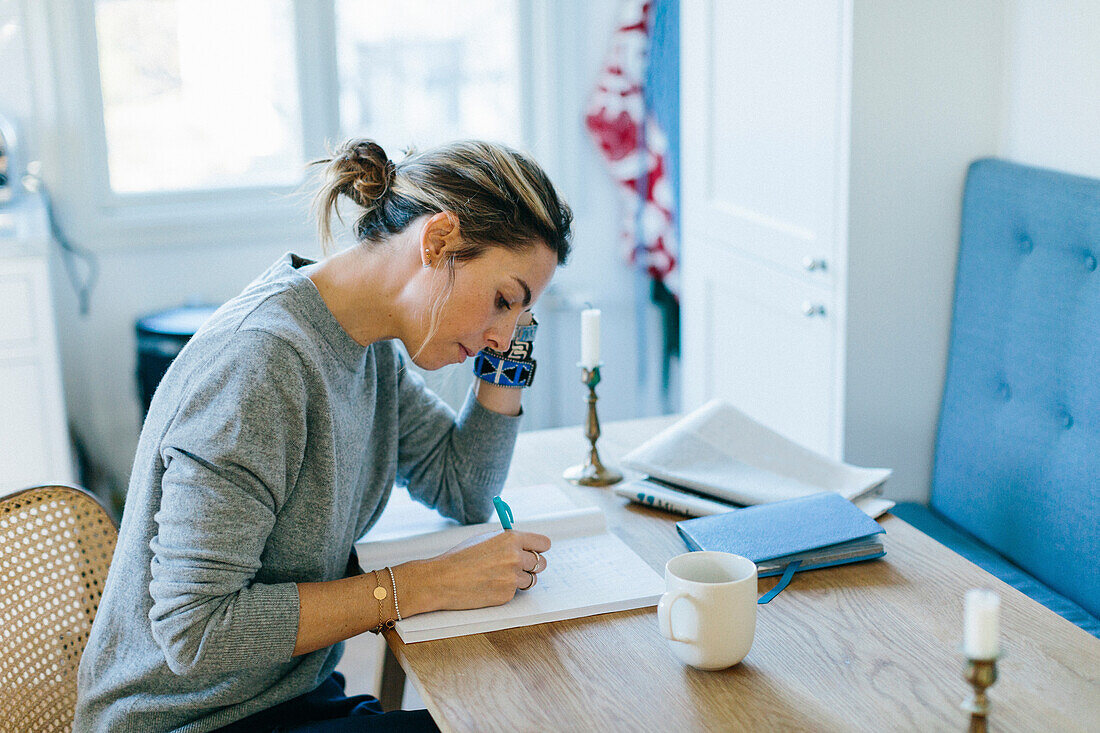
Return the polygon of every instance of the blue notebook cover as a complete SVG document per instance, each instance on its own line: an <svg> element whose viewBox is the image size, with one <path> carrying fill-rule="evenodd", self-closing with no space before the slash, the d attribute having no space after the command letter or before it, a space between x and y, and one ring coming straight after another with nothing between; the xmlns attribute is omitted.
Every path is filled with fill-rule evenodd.
<svg viewBox="0 0 1100 733"><path fill-rule="evenodd" d="M881 526L848 500L832 491L789 500L752 506L725 513L678 521L677 528L690 550L717 550L741 555L758 564L758 576L779 575L792 560L802 560L799 570L808 570L881 557L886 553L879 536L885 532Z"/></svg>

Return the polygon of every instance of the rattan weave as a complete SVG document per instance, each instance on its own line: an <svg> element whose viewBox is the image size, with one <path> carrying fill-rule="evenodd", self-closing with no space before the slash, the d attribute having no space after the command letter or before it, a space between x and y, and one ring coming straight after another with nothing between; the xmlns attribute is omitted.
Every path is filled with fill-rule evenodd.
<svg viewBox="0 0 1100 733"><path fill-rule="evenodd" d="M45 485L0 498L0 731L71 731L76 697L76 670L97 609L118 534L112 519L90 493L70 487Z"/></svg>

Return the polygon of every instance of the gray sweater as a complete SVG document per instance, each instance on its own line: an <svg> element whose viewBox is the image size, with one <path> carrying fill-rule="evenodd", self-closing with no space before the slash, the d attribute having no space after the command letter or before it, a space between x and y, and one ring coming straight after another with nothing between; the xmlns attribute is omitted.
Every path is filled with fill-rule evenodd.
<svg viewBox="0 0 1100 733"><path fill-rule="evenodd" d="M118 542L104 593L80 666L75 731L209 731L312 690L335 669L344 644L293 657L299 619L297 583L345 578L353 543L370 528L384 509L394 483L406 485L415 499L463 522L485 521L505 478L519 421L484 409L470 394L458 417L408 369L393 341L361 347L339 325L311 281L296 269L309 262L288 254L212 317L178 355L157 390L138 445Z"/></svg>

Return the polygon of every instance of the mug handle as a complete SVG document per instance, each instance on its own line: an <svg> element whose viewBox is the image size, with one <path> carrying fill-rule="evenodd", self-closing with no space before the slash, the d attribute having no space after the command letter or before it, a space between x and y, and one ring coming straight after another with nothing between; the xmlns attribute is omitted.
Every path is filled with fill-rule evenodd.
<svg viewBox="0 0 1100 733"><path fill-rule="evenodd" d="M660 598L657 609L659 626L661 634L667 639L678 642L687 643L691 643L692 640L678 637L674 634L671 624L671 610L675 603L681 599L693 602L691 596L683 592L676 592L672 593L666 593Z"/></svg>

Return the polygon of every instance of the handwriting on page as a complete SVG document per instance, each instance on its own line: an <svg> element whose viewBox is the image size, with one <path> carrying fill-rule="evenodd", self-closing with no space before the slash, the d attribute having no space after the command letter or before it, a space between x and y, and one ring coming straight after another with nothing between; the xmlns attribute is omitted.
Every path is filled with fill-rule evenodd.
<svg viewBox="0 0 1100 733"><path fill-rule="evenodd" d="M550 551L546 552L547 568L539 576L539 582L529 591L519 591L513 600L501 606L461 611L443 611L424 614L400 622L402 636L407 640L421 640L514 627L652 605L663 591L663 581L647 564L613 534L604 534L555 541Z"/></svg>

